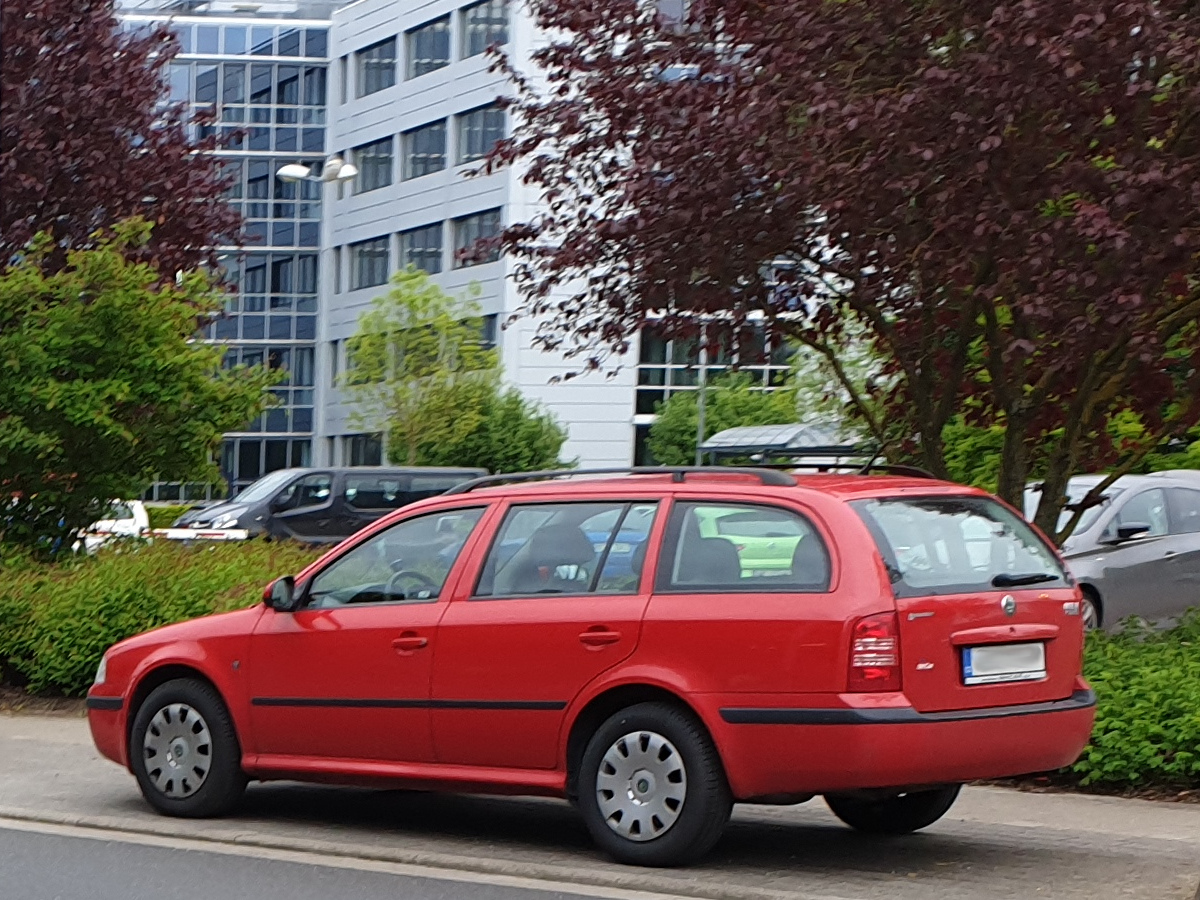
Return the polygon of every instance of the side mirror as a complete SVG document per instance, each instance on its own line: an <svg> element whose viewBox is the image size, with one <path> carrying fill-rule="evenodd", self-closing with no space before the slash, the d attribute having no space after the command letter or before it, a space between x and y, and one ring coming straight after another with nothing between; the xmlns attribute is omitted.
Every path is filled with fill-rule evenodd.
<svg viewBox="0 0 1200 900"><path fill-rule="evenodd" d="M295 607L295 585L293 576L283 576L272 581L264 590L263 599L268 607L279 612L292 612Z"/></svg>
<svg viewBox="0 0 1200 900"><path fill-rule="evenodd" d="M1128 541L1147 534L1151 531L1151 527L1148 523L1134 522L1131 522L1118 525L1117 532L1117 539L1119 542Z"/></svg>

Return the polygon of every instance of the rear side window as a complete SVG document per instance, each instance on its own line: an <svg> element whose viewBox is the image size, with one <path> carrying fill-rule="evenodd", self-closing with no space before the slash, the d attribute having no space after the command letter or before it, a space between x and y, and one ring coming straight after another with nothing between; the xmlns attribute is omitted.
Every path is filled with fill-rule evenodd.
<svg viewBox="0 0 1200 900"><path fill-rule="evenodd" d="M674 505L659 566L658 590L681 592L767 592L821 593L829 591L831 580L830 555L820 535L805 517L791 510L763 505L685 502Z"/></svg>
<svg viewBox="0 0 1200 900"><path fill-rule="evenodd" d="M1033 586L1055 587L1069 583L1065 571L1052 550L1024 520L994 500L984 497L914 497L855 501L852 505L869 529L886 564L897 597L913 597L1014 589Z"/></svg>
<svg viewBox="0 0 1200 900"><path fill-rule="evenodd" d="M614 502L520 505L510 508L497 534L484 565L475 594L479 598L526 597L541 595L598 593L611 595L637 592L647 545L657 503Z"/></svg>
<svg viewBox="0 0 1200 900"><path fill-rule="evenodd" d="M408 502L401 479L396 477L356 476L347 476L345 484L345 498L347 503L354 508L368 510L391 510L400 508Z"/></svg>

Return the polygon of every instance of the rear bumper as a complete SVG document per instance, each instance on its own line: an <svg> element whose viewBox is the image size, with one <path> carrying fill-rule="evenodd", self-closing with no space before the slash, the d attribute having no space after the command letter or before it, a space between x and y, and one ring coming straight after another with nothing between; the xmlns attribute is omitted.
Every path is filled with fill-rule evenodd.
<svg viewBox="0 0 1200 900"><path fill-rule="evenodd" d="M735 796L744 800L755 797L962 782L1053 770L1074 762L1088 741L1094 720L1095 694L1083 685L1069 698L1053 702L925 714L908 707L811 708L720 705L715 733Z"/></svg>

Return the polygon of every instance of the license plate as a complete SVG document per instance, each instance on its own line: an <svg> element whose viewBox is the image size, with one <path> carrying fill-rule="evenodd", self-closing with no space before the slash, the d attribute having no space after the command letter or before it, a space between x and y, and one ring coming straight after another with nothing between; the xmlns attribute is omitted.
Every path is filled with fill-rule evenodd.
<svg viewBox="0 0 1200 900"><path fill-rule="evenodd" d="M963 679L965 685L975 685L1038 680L1046 677L1045 647L1043 642L1026 643L970 647L963 649Z"/></svg>

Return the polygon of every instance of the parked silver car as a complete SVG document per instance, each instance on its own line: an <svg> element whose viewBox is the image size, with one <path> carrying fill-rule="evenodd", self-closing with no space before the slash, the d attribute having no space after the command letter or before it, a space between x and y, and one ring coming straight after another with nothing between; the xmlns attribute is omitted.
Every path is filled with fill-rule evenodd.
<svg viewBox="0 0 1200 900"><path fill-rule="evenodd" d="M1152 474L1120 477L1106 492L1104 502L1085 510L1073 534L1064 543L1062 549L1070 568L1083 589L1085 598L1084 619L1088 628L1110 628L1129 616L1138 616L1153 622L1172 621L1190 607L1200 607L1200 470L1177 470ZM1067 492L1072 501L1080 501L1106 476L1090 475L1071 478ZM1025 493L1026 517L1033 518L1040 500L1039 486L1033 484ZM1064 511L1058 527L1064 527L1074 513Z"/></svg>

